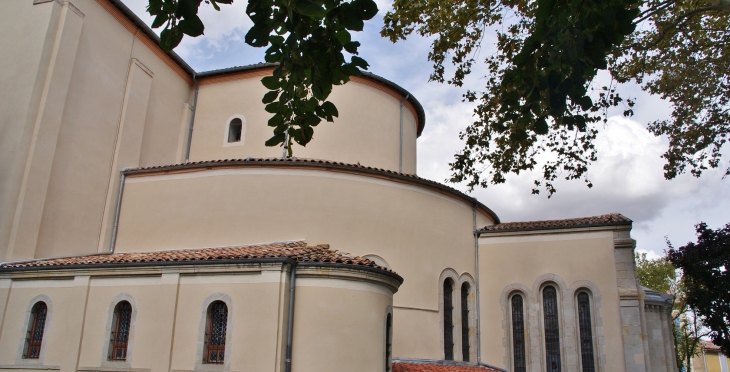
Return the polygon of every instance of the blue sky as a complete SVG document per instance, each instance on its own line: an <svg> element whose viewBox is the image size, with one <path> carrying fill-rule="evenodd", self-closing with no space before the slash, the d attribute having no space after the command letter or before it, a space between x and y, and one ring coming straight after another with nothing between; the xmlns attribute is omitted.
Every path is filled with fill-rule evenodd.
<svg viewBox="0 0 730 372"><path fill-rule="evenodd" d="M556 183L558 191L550 200L544 195L531 195L532 180L539 175L526 173L508 177L505 184L474 190L471 194L494 210L504 222L578 217L619 212L635 221L631 236L637 240L637 251L650 252L650 256L661 255L666 246L664 236L668 237L676 247L694 240L694 225L702 220L714 229L730 222L730 178L722 180L723 171L728 167L728 150L724 150L723 169L706 171L700 180L685 174L672 181L664 180L662 173L663 160L659 157L667 148L667 139L652 136L645 128L646 123L669 116L670 105L657 97L648 95L632 84L621 88L623 95L637 97L636 115L630 119L614 115L598 136L597 145L599 160L590 167L589 178L595 186L590 190L580 181L563 181ZM377 0L381 12L372 20L367 22L364 31L352 37L362 43L359 54L371 64L370 71L397 83L411 92L424 106L426 113L426 127L418 142L418 176L443 182L449 175L448 163L462 146L457 134L472 121L473 104L461 102L461 97L466 89L479 89L483 84L484 70L481 66L475 69L463 89L428 81L432 66L427 59L431 40L415 36L394 45L379 36L383 15L390 7L390 1ZM252 23L245 14L246 0L236 0L232 6L222 6L221 13L202 3L200 14L206 26L205 36L185 39L175 51L198 72L262 62L264 49L247 46L242 39ZM146 0L122 0L140 17L150 25L152 20L145 12ZM493 54L492 35L485 37L482 55ZM450 185L462 190L464 185Z"/></svg>

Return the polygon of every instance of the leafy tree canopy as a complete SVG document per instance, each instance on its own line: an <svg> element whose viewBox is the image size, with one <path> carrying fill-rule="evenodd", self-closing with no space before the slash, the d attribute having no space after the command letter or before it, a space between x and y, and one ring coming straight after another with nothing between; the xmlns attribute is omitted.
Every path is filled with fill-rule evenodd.
<svg viewBox="0 0 730 372"><path fill-rule="evenodd" d="M705 223L696 224L697 242L692 242L676 249L670 246L667 257L672 264L682 271L682 278L687 305L693 308L704 324L710 330L708 334L715 345L720 346L724 355L730 355L730 271L730 223L716 230L709 229Z"/></svg>
<svg viewBox="0 0 730 372"><path fill-rule="evenodd" d="M666 153L665 178L670 179L688 170L695 176L720 165L722 147L730 133L730 0L394 0L393 9L385 15L382 35L395 42L415 32L434 39L429 57L433 64L432 80L461 86L473 68L486 33L496 31L496 53L483 59L488 71L484 90L465 92L464 99L476 103L475 121L460 134L464 146L451 164L451 182L466 182L470 189L504 182L507 175L542 167L541 176L535 180L534 194L545 188L549 196L555 192L554 181L560 176L570 179L582 179L592 187L586 175L589 165L598 158L594 143L601 122L606 123L608 108L622 106L627 117L633 114L634 102L616 93L616 83L637 82L649 93L661 96L672 104L671 119L651 122L649 131L669 138L670 146ZM314 128L323 119L331 122L338 113L334 105L326 100L334 85L343 84L369 65L356 55L360 43L352 40L350 31L362 31L364 21L372 18L379 11L373 0L249 0L247 12L254 24L246 36L246 43L256 47L268 47L265 61L279 63L272 76L261 81L270 90L263 98L275 135L265 143L270 147L286 143L291 156L291 141L305 145L312 139ZM205 28L196 14L202 0L149 0L148 12L156 17L152 27L163 27L160 44L168 50L178 45L184 35L199 36ZM593 82L599 70L608 70L613 79L610 85L598 87ZM219 10L219 4L230 4L233 0L204 0ZM455 67L454 75L446 76L445 66L450 61ZM541 153L548 156L542 166L537 158ZM348 62L344 52L352 55Z"/></svg>
<svg viewBox="0 0 730 372"><path fill-rule="evenodd" d="M651 289L661 293L675 294L676 290L677 280L676 268L672 264L665 256L657 259L647 259L647 253L637 254L635 255L636 271L637 276L640 285Z"/></svg>
<svg viewBox="0 0 730 372"><path fill-rule="evenodd" d="M452 182L466 181L470 188L504 182L507 174L536 169L538 154L547 154L548 161L543 164L541 178L535 180L534 194L544 187L550 195L556 191L552 183L561 175L568 179L582 179L592 187L586 175L589 164L597 159L594 142L600 122L607 122L607 108L622 105L626 116L632 116L634 101L625 100L616 93L615 84L596 88L593 81L599 70L608 70L615 82L637 81L647 91L668 100L673 106L672 119L653 122L649 127L653 134L669 136L670 148L663 156L666 160L665 177L670 180L689 168L696 177L709 167L718 167L721 156L720 150L730 131L730 93L728 75L730 64L730 0L455 0L395 0L394 10L386 14L382 34L394 41L405 38L414 32L434 39L429 57L435 67L430 79L461 86L474 65L486 32L496 31L496 52L484 59L488 70L484 91L468 91L464 96L466 100L478 103L475 113L476 120L459 135L466 142L451 164ZM456 68L452 76L444 76L448 59Z"/></svg>
<svg viewBox="0 0 730 372"><path fill-rule="evenodd" d="M360 75L360 69L367 69L369 63L357 56L360 43L352 40L351 31L362 31L365 22L377 14L378 8L373 0L249 0L246 12L254 24L245 36L245 42L254 47L267 47L265 58L266 62L278 63L271 76L262 78L262 83L269 91L262 99L267 111L273 114L267 125L273 127L274 136L265 142L267 146L285 145L290 157L292 153L292 141L304 146L312 139L315 127L324 119L331 122L339 114L334 104L326 100L334 86L346 83L351 76ZM202 35L205 27L197 15L202 0L149 0L148 12L156 17L151 27L165 27L160 35L162 47L170 51L180 43L184 35L197 36ZM220 4L231 4L234 0L205 0L218 10ZM345 52L352 55L348 63Z"/></svg>

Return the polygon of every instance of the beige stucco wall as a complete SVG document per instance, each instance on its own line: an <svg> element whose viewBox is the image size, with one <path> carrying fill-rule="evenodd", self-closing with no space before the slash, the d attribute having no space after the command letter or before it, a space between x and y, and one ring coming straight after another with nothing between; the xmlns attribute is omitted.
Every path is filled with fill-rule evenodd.
<svg viewBox="0 0 730 372"><path fill-rule="evenodd" d="M346 280L314 278L298 278L297 282L296 303L294 322L293 370L308 371L360 371L364 372L385 371L385 324L387 311L392 304L392 291L376 284L356 282ZM394 324L399 321L394 318Z"/></svg>
<svg viewBox="0 0 730 372"><path fill-rule="evenodd" d="M337 249L357 255L375 254L385 259L391 268L406 279L394 300L395 314L409 318L395 328L393 352L396 356L441 359L438 322L432 321L439 308L439 276L444 269L451 268L460 274L467 273L474 275L473 207L456 198L417 186L361 175L306 169L226 168L164 175L129 176L125 187L116 250L120 252L143 251L240 245L278 241L305 240L312 244L326 243ZM492 222L478 212L478 227Z"/></svg>
<svg viewBox="0 0 730 372"><path fill-rule="evenodd" d="M305 147L295 145L293 155L297 157L323 159L399 171L400 100L381 89L353 81L343 86L336 86L328 99L337 106L339 116L332 123L324 121L315 127L313 140ZM226 159L243 159L247 157L282 157L282 147L265 147L264 142L273 136L273 128L266 125L272 114L265 111L261 99L268 90L260 83L261 76L255 74L246 78L200 85L191 150L191 161ZM403 173L416 174L416 140L417 134L416 119L410 110L404 106ZM245 128L241 143L227 143L228 124L232 118L239 115L245 119Z"/></svg>
<svg viewBox="0 0 730 372"><path fill-rule="evenodd" d="M45 369L67 371L130 370L143 371L281 371L284 364L288 301L288 266L280 264L234 264L158 268L98 269L89 271L57 270L50 280L33 279L46 273L16 274L14 279L0 279L2 290L10 289L10 296L2 296L6 313L0 328L0 370ZM304 273L297 281L293 349L296 370L339 371L344 366L353 371L373 371L383 368L385 317L391 307L395 281L381 275L348 269L307 267L298 269ZM202 363L203 337L205 330L205 315L209 304L217 300L225 301L229 310L226 338L226 357L224 365L207 365ZM133 306L127 360L114 362L106 360L114 306L121 301L128 301ZM30 308L39 300L46 301L48 309L40 359L22 359L22 353Z"/></svg>
<svg viewBox="0 0 730 372"><path fill-rule="evenodd" d="M33 1L16 1L5 5L1 16L9 33L3 33L2 80L4 88L0 117L3 124L0 151L9 156L0 156L0 198L2 217L0 224L0 247L3 260L9 260L91 253L109 245L109 210L115 200L120 170L125 167L178 162L180 158L180 143L185 141L185 117L189 118L190 84L169 61L154 52L155 47L126 20L118 21L119 13L105 0L76 0L72 3L51 1L33 5ZM136 79L146 73L145 80Z"/></svg>
<svg viewBox="0 0 730 372"><path fill-rule="evenodd" d="M510 328L507 297L513 291L521 290L526 293L525 304L525 326L528 333L526 342L528 371L543 371L544 357L541 327L542 318L540 294L541 285L545 283L557 284L559 297L561 349L563 370L578 369L579 357L577 314L574 297L578 288L588 288L592 295L595 345L594 352L597 356L599 371L626 371L623 356L622 326L619 314L619 301L614 253L613 232L609 231L562 233L543 232L535 235L519 234L508 236L482 235L480 239L480 261L481 293L485 294L481 302L482 359L503 368L511 368L511 341L508 333Z"/></svg>

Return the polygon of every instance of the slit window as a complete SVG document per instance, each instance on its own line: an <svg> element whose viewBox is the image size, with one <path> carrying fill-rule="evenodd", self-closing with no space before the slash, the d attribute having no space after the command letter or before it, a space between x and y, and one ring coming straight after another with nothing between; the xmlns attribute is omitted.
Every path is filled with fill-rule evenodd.
<svg viewBox="0 0 730 372"><path fill-rule="evenodd" d="M511 298L512 316L512 334L513 344L514 372L526 372L526 354L525 335L524 318L523 297L517 293Z"/></svg>
<svg viewBox="0 0 730 372"><path fill-rule="evenodd" d="M223 364L225 357L225 348L228 312L226 304L221 301L214 301L208 306L205 338L204 345L204 358L203 362L207 364Z"/></svg>
<svg viewBox="0 0 730 372"><path fill-rule="evenodd" d="M131 304L127 301L120 301L115 307L114 311L111 335L109 345L109 351L108 360L113 361L126 361L130 330L132 310Z"/></svg>
<svg viewBox="0 0 730 372"><path fill-rule="evenodd" d="M462 351L463 361L469 361L470 350L469 323L469 313L468 298L470 290L470 287L468 283L463 283L461 287L461 301L462 341Z"/></svg>
<svg viewBox="0 0 730 372"><path fill-rule="evenodd" d="M559 325L557 297L557 292L554 286L548 286L543 289L543 311L544 317L545 339L546 361L547 372L561 372L560 344Z"/></svg>
<svg viewBox="0 0 730 372"><path fill-rule="evenodd" d="M23 358L30 359L38 359L40 355L42 344L47 313L47 306L45 302L39 301L33 307L31 311L23 356Z"/></svg>
<svg viewBox="0 0 730 372"><path fill-rule="evenodd" d="M580 292L577 297L578 307L579 326L582 369L583 372L595 372L595 366L591 318L590 298L587 292Z"/></svg>
<svg viewBox="0 0 730 372"><path fill-rule="evenodd" d="M386 320L385 339L386 337L385 350L385 372L392 372L391 364L392 354L392 315L388 313Z"/></svg>
<svg viewBox="0 0 730 372"><path fill-rule="evenodd" d="M444 332L443 330L444 338L444 356L445 360L454 360L453 323L453 282L449 279L445 279L443 286L443 314L444 318L443 320Z"/></svg>
<svg viewBox="0 0 730 372"><path fill-rule="evenodd" d="M228 143L241 142L243 125L241 118L235 118L230 121L229 125L228 138Z"/></svg>

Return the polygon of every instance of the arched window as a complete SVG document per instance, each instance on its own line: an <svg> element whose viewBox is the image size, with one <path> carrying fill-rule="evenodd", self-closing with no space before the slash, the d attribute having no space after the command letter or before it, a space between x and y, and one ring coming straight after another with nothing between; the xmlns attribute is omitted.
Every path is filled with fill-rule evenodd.
<svg viewBox="0 0 730 372"><path fill-rule="evenodd" d="M45 302L39 301L32 308L28 326L25 345L24 349L23 358L30 359L38 359L40 356L47 313L47 306Z"/></svg>
<svg viewBox="0 0 730 372"><path fill-rule="evenodd" d="M469 283L464 282L461 287L461 301L462 339L462 351L463 361L469 361L470 350L469 325L469 309L468 300L470 289Z"/></svg>
<svg viewBox="0 0 730 372"><path fill-rule="evenodd" d="M204 358L203 363L210 364L223 364L225 356L225 348L227 324L228 310L226 304L221 301L214 301L209 306L207 312L206 329L204 345Z"/></svg>
<svg viewBox="0 0 730 372"><path fill-rule="evenodd" d="M386 318L385 339L386 337L385 348L385 372L392 372L391 366L392 350L392 315L389 313Z"/></svg>
<svg viewBox="0 0 730 372"><path fill-rule="evenodd" d="M230 121L229 125L228 138L228 143L240 142L242 137L243 124L241 118L235 118Z"/></svg>
<svg viewBox="0 0 730 372"><path fill-rule="evenodd" d="M526 372L526 356L525 333L524 318L523 297L519 294L514 294L511 299L512 327L513 353L513 366L514 372Z"/></svg>
<svg viewBox="0 0 730 372"><path fill-rule="evenodd" d="M120 301L115 307L112 322L112 328L110 338L108 360L113 361L126 361L131 321L132 307L128 301Z"/></svg>
<svg viewBox="0 0 730 372"><path fill-rule="evenodd" d="M443 313L444 317L443 321L444 331L444 356L445 360L453 360L454 358L453 324L453 281L450 279L446 279L443 284Z"/></svg>
<svg viewBox="0 0 730 372"><path fill-rule="evenodd" d="M543 290L543 308L544 320L545 338L546 362L547 372L561 372L560 344L557 296L557 292L554 286L546 286Z"/></svg>
<svg viewBox="0 0 730 372"><path fill-rule="evenodd" d="M582 370L584 372L595 372L595 365L593 345L590 298L588 293L584 292L580 292L577 296L580 339Z"/></svg>

